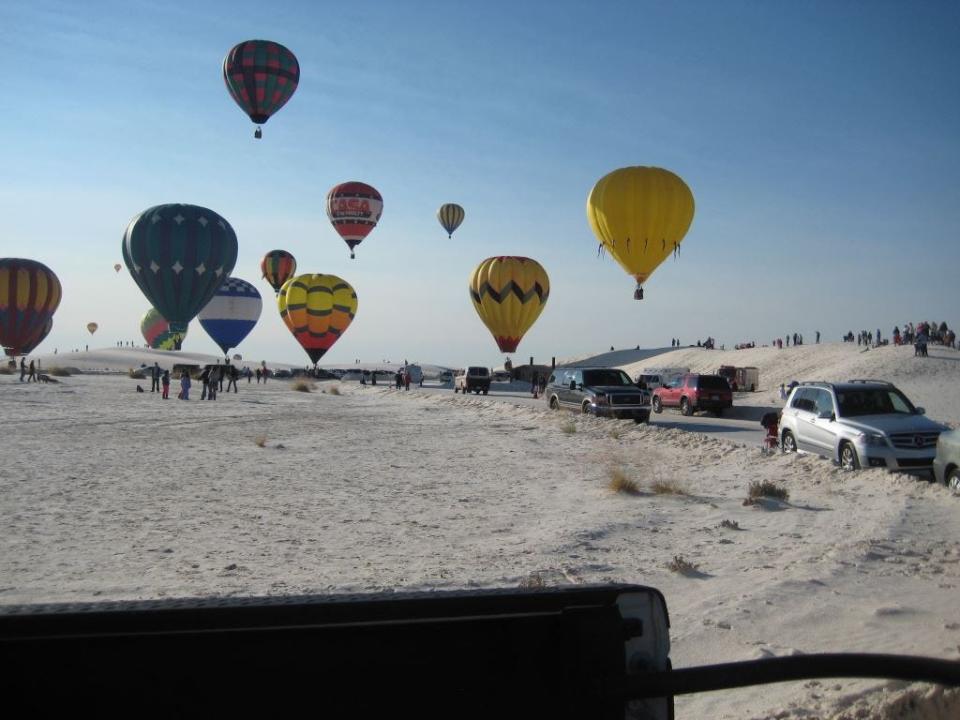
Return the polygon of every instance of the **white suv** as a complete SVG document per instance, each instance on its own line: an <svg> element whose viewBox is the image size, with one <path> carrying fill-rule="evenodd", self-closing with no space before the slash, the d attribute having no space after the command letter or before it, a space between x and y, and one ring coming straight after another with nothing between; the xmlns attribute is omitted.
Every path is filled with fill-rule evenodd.
<svg viewBox="0 0 960 720"><path fill-rule="evenodd" d="M786 452L801 450L815 453L832 459L846 469L852 470L861 467L879 467L927 475L931 473L938 437L947 428L925 417L923 408L915 408L902 392L890 383L873 380L853 380L846 383L809 382L800 384L793 389L781 414L779 429L782 450Z"/></svg>

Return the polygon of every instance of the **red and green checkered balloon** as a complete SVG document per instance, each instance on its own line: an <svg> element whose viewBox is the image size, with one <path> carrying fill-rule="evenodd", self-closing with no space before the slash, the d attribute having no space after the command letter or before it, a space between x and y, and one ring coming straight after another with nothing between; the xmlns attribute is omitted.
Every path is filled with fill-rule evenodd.
<svg viewBox="0 0 960 720"><path fill-rule="evenodd" d="M263 124L289 100L297 88L300 72L298 61L291 51L278 43L262 40L250 40L238 44L229 51L223 61L223 77L228 90L235 101L254 123ZM256 137L261 132L258 127Z"/></svg>

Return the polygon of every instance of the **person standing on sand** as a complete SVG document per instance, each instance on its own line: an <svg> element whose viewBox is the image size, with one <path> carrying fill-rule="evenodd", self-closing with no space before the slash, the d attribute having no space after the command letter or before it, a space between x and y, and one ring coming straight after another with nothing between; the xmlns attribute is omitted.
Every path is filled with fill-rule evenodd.
<svg viewBox="0 0 960 720"><path fill-rule="evenodd" d="M405 371L403 377L406 392L410 390L411 377L409 371Z"/></svg>
<svg viewBox="0 0 960 720"><path fill-rule="evenodd" d="M187 371L183 370L181 373L180 379L181 391L177 398L184 400L189 400L189 392L191 385L191 380Z"/></svg>
<svg viewBox="0 0 960 720"><path fill-rule="evenodd" d="M219 384L221 380L221 368L219 362L215 367L211 369L208 379L207 396L207 400L210 401L216 400Z"/></svg>
<svg viewBox="0 0 960 720"><path fill-rule="evenodd" d="M29 365L29 370L27 382L37 382L35 367L35 363L32 359Z"/></svg>
<svg viewBox="0 0 960 720"><path fill-rule="evenodd" d="M160 392L160 385L161 371L157 362L156 361L154 366L151 370L151 392Z"/></svg>
<svg viewBox="0 0 960 720"><path fill-rule="evenodd" d="M202 384L202 389L201 400L205 400L207 396L209 383L210 372L210 368L205 368L201 373L199 378Z"/></svg>
<svg viewBox="0 0 960 720"><path fill-rule="evenodd" d="M257 383L260 384L261 380L261 372L260 368L256 368L256 375Z"/></svg>
<svg viewBox="0 0 960 720"><path fill-rule="evenodd" d="M25 357L21 358L20 368L21 372L20 373L20 382L23 382L27 372Z"/></svg>
<svg viewBox="0 0 960 720"><path fill-rule="evenodd" d="M819 330L817 330L815 334L815 344L819 344L820 342L820 338L821 334Z"/></svg>
<svg viewBox="0 0 960 720"><path fill-rule="evenodd" d="M169 370L164 370L162 378L162 399L168 399L169 393L170 379Z"/></svg>

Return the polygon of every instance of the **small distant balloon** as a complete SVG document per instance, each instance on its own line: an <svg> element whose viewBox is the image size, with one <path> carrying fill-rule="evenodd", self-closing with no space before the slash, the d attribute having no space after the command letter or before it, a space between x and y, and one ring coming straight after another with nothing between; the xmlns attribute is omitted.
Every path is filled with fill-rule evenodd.
<svg viewBox="0 0 960 720"><path fill-rule="evenodd" d="M441 225L448 233L448 238L452 237L452 233L458 228L465 218L465 211L460 205L453 203L447 203L440 207L437 214L438 219Z"/></svg>
<svg viewBox="0 0 960 720"><path fill-rule="evenodd" d="M234 354L233 356L233 360L237 361L241 361L242 359L242 355L240 354Z"/></svg>
<svg viewBox="0 0 960 720"><path fill-rule="evenodd" d="M351 250L351 258L355 258L354 249L376 226L382 214L383 202L381 194L373 187L363 182L351 181L334 186L328 193L326 203L328 217L335 229Z"/></svg>
<svg viewBox="0 0 960 720"><path fill-rule="evenodd" d="M270 251L264 255L260 265L263 277L267 280L277 293L285 282L296 273L297 264L293 255L287 251L278 249Z"/></svg>
<svg viewBox="0 0 960 720"><path fill-rule="evenodd" d="M95 333L98 328L98 324L94 322L91 322L86 325L86 327L88 331L91 335Z"/></svg>
<svg viewBox="0 0 960 720"><path fill-rule="evenodd" d="M114 269L118 274L122 268L122 266L120 263L116 263L114 266Z"/></svg>
<svg viewBox="0 0 960 720"><path fill-rule="evenodd" d="M262 132L260 127L292 97L298 85L300 73L299 63L291 51L279 43L263 40L250 40L238 44L229 51L223 61L223 78L231 97L257 126L254 137L260 139Z"/></svg>

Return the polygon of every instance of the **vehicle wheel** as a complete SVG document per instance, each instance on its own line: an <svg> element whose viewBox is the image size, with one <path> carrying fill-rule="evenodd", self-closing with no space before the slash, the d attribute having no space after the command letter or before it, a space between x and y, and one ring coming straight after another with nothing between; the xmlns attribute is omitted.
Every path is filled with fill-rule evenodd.
<svg viewBox="0 0 960 720"><path fill-rule="evenodd" d="M784 453L797 452L797 447L796 442L794 437L790 431L784 431L781 440L781 448Z"/></svg>
<svg viewBox="0 0 960 720"><path fill-rule="evenodd" d="M840 446L840 464L842 469L847 470L855 470L860 468L860 464L854 447L850 443L846 442Z"/></svg>
<svg viewBox="0 0 960 720"><path fill-rule="evenodd" d="M581 408L582 414L589 414L589 409L590 405L589 402L585 401L586 402L582 403Z"/></svg>
<svg viewBox="0 0 960 720"><path fill-rule="evenodd" d="M559 410L559 404L558 400L556 396L551 396L549 403L549 407L553 410Z"/></svg>
<svg viewBox="0 0 960 720"><path fill-rule="evenodd" d="M750 388L750 392L755 392L756 388L755 389L755 385L751 384Z"/></svg>
<svg viewBox="0 0 960 720"><path fill-rule="evenodd" d="M955 493L960 493L960 468L955 468L946 476L946 485Z"/></svg>
<svg viewBox="0 0 960 720"><path fill-rule="evenodd" d="M681 398L680 409L681 414L685 416L689 416L693 414L693 411L687 398Z"/></svg>
<svg viewBox="0 0 960 720"><path fill-rule="evenodd" d="M654 396L652 403L652 408L654 413L660 414L662 411L662 401L658 396Z"/></svg>
<svg viewBox="0 0 960 720"><path fill-rule="evenodd" d="M637 424L648 423L649 421L649 415L641 415L643 416L635 417L633 418L635 423Z"/></svg>

